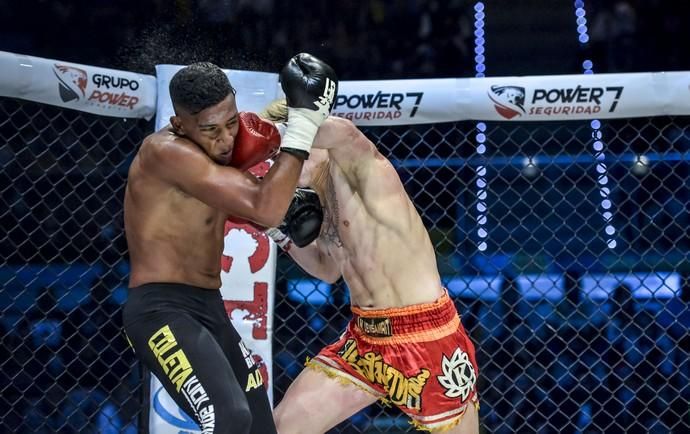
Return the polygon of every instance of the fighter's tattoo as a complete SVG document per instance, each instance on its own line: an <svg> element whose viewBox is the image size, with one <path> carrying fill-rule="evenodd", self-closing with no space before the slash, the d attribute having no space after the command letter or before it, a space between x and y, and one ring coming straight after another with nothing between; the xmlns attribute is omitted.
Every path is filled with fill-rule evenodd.
<svg viewBox="0 0 690 434"><path fill-rule="evenodd" d="M342 247L343 244L338 231L339 217L339 208L334 186L331 177L329 176L326 181L326 193L324 223L325 223L324 236L327 241L333 244L337 247Z"/></svg>

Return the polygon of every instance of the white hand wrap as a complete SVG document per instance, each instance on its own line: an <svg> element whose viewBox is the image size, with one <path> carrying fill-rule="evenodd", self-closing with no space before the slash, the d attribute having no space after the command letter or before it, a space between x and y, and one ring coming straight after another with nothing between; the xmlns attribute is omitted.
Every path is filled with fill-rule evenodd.
<svg viewBox="0 0 690 434"><path fill-rule="evenodd" d="M328 115L324 117L321 111L312 110L301 108L288 108L288 121L287 128L282 138L281 144L281 148L288 148L295 149L309 153L318 130L319 126L324 122Z"/></svg>
<svg viewBox="0 0 690 434"><path fill-rule="evenodd" d="M269 236L281 249L287 252L291 248L292 242L288 236L277 228L270 228L265 231L265 234Z"/></svg>

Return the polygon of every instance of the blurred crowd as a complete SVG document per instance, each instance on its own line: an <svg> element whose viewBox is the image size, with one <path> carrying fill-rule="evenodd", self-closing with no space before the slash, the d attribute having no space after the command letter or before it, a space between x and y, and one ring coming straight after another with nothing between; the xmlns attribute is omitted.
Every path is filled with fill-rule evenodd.
<svg viewBox="0 0 690 434"><path fill-rule="evenodd" d="M42 1L40 15L30 2L13 5L5 18L9 24L0 30L0 49L82 63L152 73L155 63L189 63L202 60L212 61L224 67L243 69L276 70L291 56L301 51L311 52L329 61L341 77L351 79L417 76L457 75L472 64L472 26L468 1L373 0L365 3L350 2L246 0L192 0L172 2L123 0L97 2L60 2Z"/></svg>
<svg viewBox="0 0 690 434"><path fill-rule="evenodd" d="M566 271L565 276L565 296L556 302L543 300L532 302L524 300L512 277L508 275L502 284L500 301L495 306L485 306L475 300L465 300L464 318L481 350L479 363L483 368L483 398L489 408L484 411L484 421L493 433L532 432L584 433L681 433L690 429L689 399L690 361L688 328L690 324L690 287L685 282L679 298L666 301L637 299L632 296L636 288L621 282L606 302L597 302L584 296L580 288L578 272Z"/></svg>
<svg viewBox="0 0 690 434"><path fill-rule="evenodd" d="M591 16L589 24L590 38L587 51L594 62L596 72L627 72L677 70L690 70L690 30L685 21L690 14L690 4L686 2L671 2L660 0L586 0L584 4L591 5Z"/></svg>
<svg viewBox="0 0 690 434"><path fill-rule="evenodd" d="M37 290L35 304L26 312L20 313L4 306L0 325L2 372L6 380L0 388L0 432L50 434L54 433L133 434L137 432L137 415L142 412L140 371L136 367L133 355L122 332L121 304L112 297L113 292L124 284L121 276L108 271L92 281L86 298L70 309L63 309L55 287L42 287Z"/></svg>
<svg viewBox="0 0 690 434"><path fill-rule="evenodd" d="M342 79L432 78L473 76L475 61L475 0L372 0L364 2L245 0L202 0L162 1L110 0L61 2L34 0L19 2L0 0L3 11L0 23L0 50L15 52L93 65L151 73L156 63L184 64L207 59L228 68L275 71L294 53L306 51L319 55L332 64ZM585 0L590 38L583 53L573 52L572 66L577 69L582 56L594 59L596 72L690 69L689 31L683 20L690 12L687 2L666 2L659 0ZM523 0L508 8L498 0L484 1L486 13L486 64L489 72L493 63L502 59L507 65L494 69L510 75L510 63L523 61L533 64L533 74L549 74L529 52L504 52L516 48L511 41L492 39L498 15L509 16L508 20L526 22L536 29L552 9L556 9L572 27L563 29L563 36L572 33L573 42L577 37L574 10L571 2L557 7L545 0ZM523 49L540 44L538 32Z"/></svg>

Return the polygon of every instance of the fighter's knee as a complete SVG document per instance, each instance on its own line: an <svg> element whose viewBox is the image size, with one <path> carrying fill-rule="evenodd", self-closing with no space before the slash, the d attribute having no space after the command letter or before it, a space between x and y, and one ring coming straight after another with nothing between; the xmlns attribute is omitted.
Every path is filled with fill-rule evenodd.
<svg viewBox="0 0 690 434"><path fill-rule="evenodd" d="M296 433L290 419L290 415L298 414L294 409L286 411L286 405L279 405L274 409L273 416L276 429L279 434L289 434Z"/></svg>
<svg viewBox="0 0 690 434"><path fill-rule="evenodd" d="M285 421L283 407L282 405L278 405L274 410L273 412L273 416L275 425L278 432L282 434L281 425L285 425Z"/></svg>
<svg viewBox="0 0 690 434"><path fill-rule="evenodd" d="M250 432L253 420L252 413L246 400L243 400L229 408L219 408L217 414L218 415L215 422L215 428L213 431L214 434L232 434L239 433L246 434Z"/></svg>
<svg viewBox="0 0 690 434"><path fill-rule="evenodd" d="M291 396L289 401L283 401L274 409L273 413L274 421L278 434L304 434L305 432L305 423L313 424L316 422L313 417L313 412L315 407L314 402L300 396ZM306 430L306 432L316 432L314 424L310 430Z"/></svg>

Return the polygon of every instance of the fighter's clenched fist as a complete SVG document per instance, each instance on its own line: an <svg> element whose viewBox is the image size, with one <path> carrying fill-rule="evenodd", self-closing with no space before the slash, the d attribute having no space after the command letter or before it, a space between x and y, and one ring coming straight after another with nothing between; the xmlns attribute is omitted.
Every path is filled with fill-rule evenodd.
<svg viewBox="0 0 690 434"><path fill-rule="evenodd" d="M280 74L281 85L286 97L288 108L288 127L282 141L281 150L307 158L309 154L313 140L320 125L328 116L337 96L338 80L334 70L326 63L307 53L301 53L291 58Z"/></svg>
<svg viewBox="0 0 690 434"><path fill-rule="evenodd" d="M323 121L328 115L333 105L337 91L338 80L335 73L331 67L317 58L307 53L300 53L292 58L285 66L280 75L281 84L286 96L287 103L290 108L302 108L317 111Z"/></svg>

